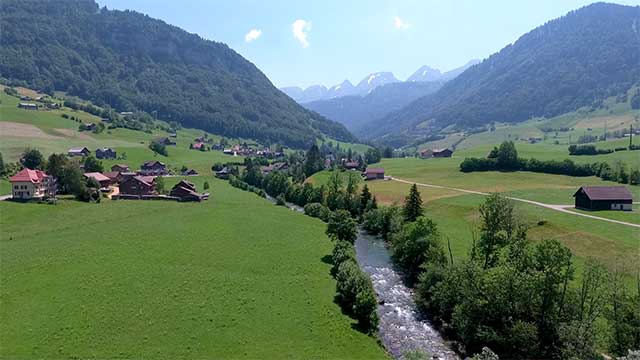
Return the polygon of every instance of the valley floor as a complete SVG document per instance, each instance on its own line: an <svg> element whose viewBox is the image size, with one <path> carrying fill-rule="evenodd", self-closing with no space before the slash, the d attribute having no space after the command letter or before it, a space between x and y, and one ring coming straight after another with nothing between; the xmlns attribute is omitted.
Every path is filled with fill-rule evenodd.
<svg viewBox="0 0 640 360"><path fill-rule="evenodd" d="M274 205L254 194L232 188L225 182L208 177L193 178L200 189L205 180L212 184L210 200L200 203L184 203L149 201L103 200L99 205L61 199L58 205L23 204L4 201L0 203L0 245L2 281L0 285L0 358L345 358L385 358L386 354L373 337L366 336L353 328L352 320L343 314L334 302L335 284L329 273L330 266L323 260L330 254L332 245L324 233L324 223Z"/></svg>

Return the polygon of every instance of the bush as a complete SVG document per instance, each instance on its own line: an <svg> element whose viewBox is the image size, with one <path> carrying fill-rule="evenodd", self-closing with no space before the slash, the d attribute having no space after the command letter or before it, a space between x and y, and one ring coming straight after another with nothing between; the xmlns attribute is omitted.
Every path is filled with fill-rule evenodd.
<svg viewBox="0 0 640 360"><path fill-rule="evenodd" d="M152 142L149 146L149 147L153 152L164 156L168 156L168 152L165 145L162 144L157 142Z"/></svg>
<svg viewBox="0 0 640 360"><path fill-rule="evenodd" d="M281 206L286 206L286 202L284 197L285 196L281 194L276 197L276 205Z"/></svg>
<svg viewBox="0 0 640 360"><path fill-rule="evenodd" d="M353 259L348 259L339 265L336 277L337 283L336 287L337 291L337 298L338 302L346 312L352 315L359 321L359 325L367 332L371 332L377 328L378 323L378 319L376 311L377 302L371 281L365 273L361 270Z"/></svg>
<svg viewBox="0 0 640 360"><path fill-rule="evenodd" d="M328 208L320 203L310 203L304 206L305 214L311 217L319 218L323 221L327 222L330 218L331 212Z"/></svg>

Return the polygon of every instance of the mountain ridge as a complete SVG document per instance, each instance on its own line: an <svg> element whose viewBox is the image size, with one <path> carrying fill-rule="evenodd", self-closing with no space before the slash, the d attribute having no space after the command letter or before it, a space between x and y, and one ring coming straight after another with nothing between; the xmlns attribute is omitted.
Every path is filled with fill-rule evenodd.
<svg viewBox="0 0 640 360"><path fill-rule="evenodd" d="M278 90L259 69L225 44L205 39L157 19L132 11L120 11L101 8L92 0L72 0L61 2L50 0L3 0L0 4L2 32L0 39L0 74L9 81L47 92L62 91L120 111L140 110L157 114L158 119L178 122L186 126L198 128L226 136L250 138L271 143L279 142L294 147L306 147L325 135L345 142L356 139L344 127L302 107Z"/></svg>

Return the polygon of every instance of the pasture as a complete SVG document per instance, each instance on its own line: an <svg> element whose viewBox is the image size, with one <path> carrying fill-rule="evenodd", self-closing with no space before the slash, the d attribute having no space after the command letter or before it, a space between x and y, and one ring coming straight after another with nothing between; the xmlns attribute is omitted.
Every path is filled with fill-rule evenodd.
<svg viewBox="0 0 640 360"><path fill-rule="evenodd" d="M370 359L387 357L376 340L353 329L352 322L333 301L336 284L329 274L330 265L323 262L333 246L324 233L325 225L318 220L275 206L251 193L232 188L227 183L208 177L196 177L199 190L206 179L211 185L212 198L202 203L183 203L156 201L103 201L97 205L62 199L56 206L0 202L0 244L2 281L0 285L0 358L11 358L340 358L344 357ZM167 179L168 187L179 179Z"/></svg>

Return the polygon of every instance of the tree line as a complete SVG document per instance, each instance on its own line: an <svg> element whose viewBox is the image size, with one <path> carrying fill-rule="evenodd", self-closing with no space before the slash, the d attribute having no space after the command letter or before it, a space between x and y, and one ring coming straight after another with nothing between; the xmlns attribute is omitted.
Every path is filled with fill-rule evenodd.
<svg viewBox="0 0 640 360"><path fill-rule="evenodd" d="M487 171L525 171L581 177L592 176L597 176L604 180L613 181L625 184L640 185L640 169L634 167L630 169L627 164L620 160L616 161L611 165L606 162L596 162L588 164L578 164L569 159L560 161L556 160L539 160L534 158L528 159L519 158L514 143L510 141L505 141L499 147L495 147L486 158L465 158L460 165L460 170L464 172Z"/></svg>

